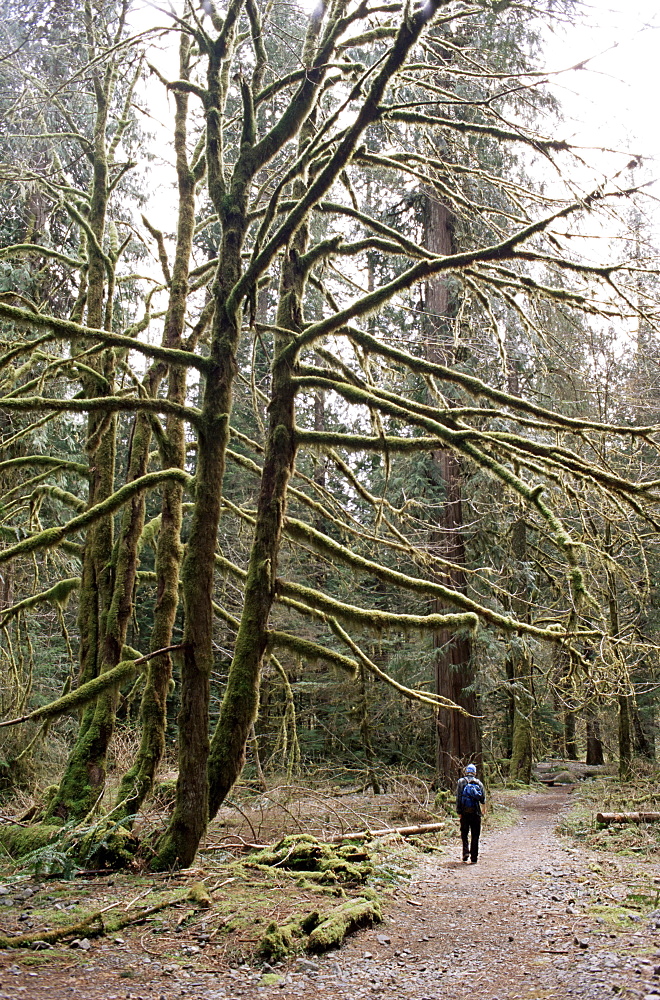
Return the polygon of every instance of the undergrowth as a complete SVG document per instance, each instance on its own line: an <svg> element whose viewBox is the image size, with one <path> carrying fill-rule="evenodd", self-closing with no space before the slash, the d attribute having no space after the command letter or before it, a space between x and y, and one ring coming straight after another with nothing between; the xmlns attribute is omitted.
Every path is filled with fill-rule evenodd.
<svg viewBox="0 0 660 1000"><path fill-rule="evenodd" d="M660 812L660 788L658 782L660 772L656 770L628 782L620 782L604 779L587 780L576 790L571 809L561 819L557 828L559 833L594 850L626 856L655 860L660 850L660 822L646 823L613 823L606 825L598 824L596 817L598 812L624 813L629 812Z"/></svg>

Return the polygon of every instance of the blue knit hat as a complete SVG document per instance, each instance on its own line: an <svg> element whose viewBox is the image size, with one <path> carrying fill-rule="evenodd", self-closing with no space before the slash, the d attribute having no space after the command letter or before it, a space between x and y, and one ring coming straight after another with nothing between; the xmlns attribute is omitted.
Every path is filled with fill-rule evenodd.
<svg viewBox="0 0 660 1000"><path fill-rule="evenodd" d="M476 775L477 771L476 765L472 764L468 764L465 769L465 774Z"/></svg>

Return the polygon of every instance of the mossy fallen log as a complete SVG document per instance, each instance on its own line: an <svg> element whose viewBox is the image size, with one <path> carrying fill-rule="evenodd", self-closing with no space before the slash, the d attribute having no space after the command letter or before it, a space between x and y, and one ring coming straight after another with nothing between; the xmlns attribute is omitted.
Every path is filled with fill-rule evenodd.
<svg viewBox="0 0 660 1000"><path fill-rule="evenodd" d="M309 935L306 945L306 950L316 953L320 953L340 946L345 938L356 930L382 921L382 915L379 903L373 900L362 897L358 897L353 899L347 900L332 910Z"/></svg>
<svg viewBox="0 0 660 1000"><path fill-rule="evenodd" d="M38 824L33 826L27 826L12 823L0 826L0 844L9 857L16 860L45 847L62 834L62 827L57 825Z"/></svg>
<svg viewBox="0 0 660 1000"><path fill-rule="evenodd" d="M138 911L132 911L110 919L105 916L111 910L123 904L121 900L94 912L76 923L46 931L42 930L28 934L13 936L0 935L0 949L30 947L37 942L52 944L66 939L84 936L91 937L114 933L133 924L140 923L162 910L183 902L188 902L198 907L209 906L199 896L211 900L207 893L200 894L200 883L194 883L188 889L154 905Z"/></svg>
<svg viewBox="0 0 660 1000"><path fill-rule="evenodd" d="M632 812L610 813L598 812L596 818L598 823L605 825L612 823L645 823L660 822L660 812Z"/></svg>
<svg viewBox="0 0 660 1000"><path fill-rule="evenodd" d="M361 896L346 900L331 910L320 914L316 909L303 917L280 924L274 921L269 924L256 950L259 957L268 961L279 961L296 952L305 951L316 953L321 953L340 946L348 935L359 929L383 921L379 901Z"/></svg>
<svg viewBox="0 0 660 1000"><path fill-rule="evenodd" d="M268 961L280 961L297 950L302 950L304 946L304 938L322 921L318 911L313 911L303 917L280 924L275 921L269 923L257 947L256 952L259 957Z"/></svg>
<svg viewBox="0 0 660 1000"><path fill-rule="evenodd" d="M325 878L328 883L363 884L374 869L364 851L356 855L355 849L349 846L338 847L330 843L319 841L311 835L303 835L286 836L272 847L259 851L250 858L250 863L262 867L272 867L305 874L318 873L322 882Z"/></svg>

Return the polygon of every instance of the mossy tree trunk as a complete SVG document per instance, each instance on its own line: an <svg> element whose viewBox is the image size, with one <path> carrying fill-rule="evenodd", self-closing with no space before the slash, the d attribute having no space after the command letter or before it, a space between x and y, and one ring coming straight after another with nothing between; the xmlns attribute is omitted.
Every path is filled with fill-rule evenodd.
<svg viewBox="0 0 660 1000"><path fill-rule="evenodd" d="M287 487L295 462L295 360L287 353L293 334L302 328L302 303L306 274L299 261L307 245L308 229L305 223L298 231L288 250L282 269L279 306L276 322L280 331L291 330L291 336L279 331L274 338L274 354L268 430L254 533L244 593L244 604L232 662L216 729L213 736L209 761L210 815L214 816L243 768L247 740L257 715L261 670L268 639L268 621L276 590L277 565L286 506ZM300 196L300 181L295 187Z"/></svg>
<svg viewBox="0 0 660 1000"><path fill-rule="evenodd" d="M212 291L215 308L211 329L210 366L207 370L201 411L197 428L197 457L195 499L188 542L181 571L185 620L181 680L181 705L178 722L180 736L178 747L179 767L175 806L169 825L158 844L154 866L160 869L191 864L208 821L208 783L210 674L213 666L213 595L215 556L232 400L232 388L237 369L236 352L239 344L242 316L240 302L231 301L231 293L242 274L242 250L248 223L247 217L250 182L259 166L250 155L254 138L254 118L245 129L243 146L229 181L225 175L223 117L229 82L227 76L234 37L234 30L228 22L215 40L201 34L196 37L208 60L207 88L204 94L206 117L206 164L209 194L221 225L222 235Z"/></svg>
<svg viewBox="0 0 660 1000"><path fill-rule="evenodd" d="M512 750L509 774L512 779L530 783L533 759L532 724L533 701L532 688L532 661L528 650L524 646L515 648L511 652L515 710L512 737Z"/></svg>
<svg viewBox="0 0 660 1000"><path fill-rule="evenodd" d="M573 710L567 709L564 712L564 747L566 759L573 761L577 761L578 757L576 737L576 714Z"/></svg>
<svg viewBox="0 0 660 1000"><path fill-rule="evenodd" d="M174 96L176 108L174 134L179 201L176 246L171 276L168 309L164 324L163 346L180 349L183 345L189 284L189 272L195 222L196 184L201 171L199 161L191 167L187 152L189 94L178 90ZM124 777L119 790L120 816L135 815L152 789L155 775L165 749L167 699L172 673L171 656L167 653L150 659L140 710L141 742L134 764ZM166 482L162 489L161 511L156 556L156 602L150 643L152 651L170 646L179 602L179 580L183 550L181 539L183 488L178 482ZM167 468L184 468L186 453L184 420L170 412L166 418L165 431L159 443L162 463ZM183 406L186 398L186 370L181 366L169 366L167 399ZM190 38L181 33L179 79L188 80L190 73ZM163 365L152 368L150 391L154 396L163 372ZM191 350L195 345L190 341L185 346Z"/></svg>
<svg viewBox="0 0 660 1000"><path fill-rule="evenodd" d="M599 766L604 764L604 757L600 726L600 721L596 711L593 707L589 707L586 711L585 715L586 727L586 756L585 761L587 765Z"/></svg>
<svg viewBox="0 0 660 1000"><path fill-rule="evenodd" d="M532 654L524 639L520 637L510 642L507 656L506 671L513 703L513 710L509 775L512 779L530 783L533 762L533 728L532 721L535 704ZM522 510L511 526L510 606L512 611L523 620L529 620L531 603L526 575L524 571L528 558L528 536L527 521Z"/></svg>
<svg viewBox="0 0 660 1000"><path fill-rule="evenodd" d="M618 699L618 740L619 762L619 776L621 780L627 780L631 777L632 771L632 752L631 721L630 717L631 713L630 706L631 699L628 696L622 695Z"/></svg>
<svg viewBox="0 0 660 1000"><path fill-rule="evenodd" d="M637 703L633 700L631 708L632 738L633 750L635 755L643 757L653 762L656 758L653 735L653 726L647 724L642 717Z"/></svg>
<svg viewBox="0 0 660 1000"><path fill-rule="evenodd" d="M88 229L84 243L87 249L86 318L88 327L103 329L112 314L109 307L104 308L108 274L108 258L103 249L109 197L107 134L109 109L116 78L116 61L111 58L103 72L100 61L92 69L95 109L94 135L91 150L92 175ZM82 821L104 790L106 749L114 726L114 693L106 693L83 711L78 736L67 762L57 793L50 806L47 816ZM96 677L101 669L104 655L103 640L112 601L114 575L113 554L113 519L108 515L92 525L85 538L79 603L80 661L79 683L84 683ZM111 495L114 487L116 415L95 410L88 417L86 450L90 469L88 501L90 508ZM82 381L84 394L88 396L112 395L114 387L115 352L111 349L104 352L99 360L89 358ZM84 13L89 57L92 64L98 54L95 27L91 3L85 2Z"/></svg>
<svg viewBox="0 0 660 1000"><path fill-rule="evenodd" d="M619 776L621 780L627 780L631 777L632 763L631 708L631 697L626 694L620 694L617 699L618 711L618 734ZM609 567L606 572L610 630L613 637L617 638L620 634L620 626L619 603L616 578ZM606 550L611 556L612 550L612 539L611 524L607 522L605 530L605 542ZM625 665L622 661L621 679L625 684Z"/></svg>
<svg viewBox="0 0 660 1000"><path fill-rule="evenodd" d="M371 787L374 794L378 795L382 792L375 768L375 757L371 737L371 729L369 715L369 707L367 691L367 679L364 663L360 662L358 678L359 683L358 690L359 695L358 704L358 713L362 743L367 769L367 780Z"/></svg>

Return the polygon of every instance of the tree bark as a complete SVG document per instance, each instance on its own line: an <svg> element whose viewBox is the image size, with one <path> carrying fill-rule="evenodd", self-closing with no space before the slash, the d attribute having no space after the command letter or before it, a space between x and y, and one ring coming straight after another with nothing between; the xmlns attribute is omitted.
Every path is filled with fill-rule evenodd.
<svg viewBox="0 0 660 1000"><path fill-rule="evenodd" d="M564 744L566 759L573 761L578 761L576 737L576 716L574 711L567 709L564 713Z"/></svg>
<svg viewBox="0 0 660 1000"><path fill-rule="evenodd" d="M163 346L180 349L183 345L189 282L189 271L195 223L195 178L188 161L187 140L188 93L176 92L174 96L176 106L174 136L179 199L176 246L168 306L163 333ZM118 795L118 802L122 803L119 816L135 816L152 788L157 769L165 749L167 699L172 675L171 656L167 653L150 660L140 709L141 742L134 764L123 778ZM151 638L151 650L158 650L170 645L179 602L179 579L183 550L181 539L183 488L179 483L164 483L162 492L161 517L156 556L157 595ZM184 467L186 455L185 427L183 421L173 414L168 414L161 449L163 467ZM186 398L186 372L182 366L171 366L168 375L168 400L183 405ZM180 79L189 79L190 39L182 32L180 44ZM149 385L150 394L155 395L161 380L162 366L155 366Z"/></svg>
<svg viewBox="0 0 660 1000"><path fill-rule="evenodd" d="M455 711L439 710L436 719L436 767L438 785L453 788L467 761L481 764L482 754L478 701L472 686L474 681L471 644L468 636L441 630L434 634L436 692L462 706L470 714L466 716ZM467 583L463 569L466 559L463 523L460 462L452 452L445 450L433 453L445 491L444 502L433 544L439 555L453 564L442 575L442 583L466 593ZM447 364L453 364L453 349L448 325L451 314L448 283L445 279L437 278L427 283L425 301L424 324L427 357L432 361ZM426 195L424 207L425 245L435 253L448 255L455 251L451 212L433 196ZM446 610L435 601L434 612Z"/></svg>
<svg viewBox="0 0 660 1000"><path fill-rule="evenodd" d="M652 732L645 725L641 717L637 704L633 702L631 709L633 750L635 755L646 758L648 760L653 761L656 759L655 746Z"/></svg>
<svg viewBox="0 0 660 1000"><path fill-rule="evenodd" d="M533 699L531 693L531 677L532 663L528 652L516 650L513 655L513 669L515 689L514 700L515 705L511 760L509 774L511 778L528 784L531 780L533 758L532 751L532 721Z"/></svg>
<svg viewBox="0 0 660 1000"><path fill-rule="evenodd" d="M619 776L621 780L629 780L632 770L632 747L630 717L630 704L631 700L628 696L622 695L618 699L618 738L619 760Z"/></svg>
<svg viewBox="0 0 660 1000"><path fill-rule="evenodd" d="M114 729L116 692L108 691L83 711L77 736L46 818L82 821L104 792L107 749ZM92 67L95 113L93 134L92 175L88 221L92 236L86 238L87 256L87 326L101 330L112 311L104 307L108 276L102 251L109 200L107 134L110 101L117 70L116 60L111 58L102 74L99 64ZM107 515L89 528L84 544L78 619L80 638L79 662L79 683L83 684L97 676L103 668L105 633L113 595L114 575L113 545L114 541L113 518ZM116 415L93 412L88 415L86 449L90 468L88 502L90 508L111 495L114 487L116 451ZM82 376L83 394L90 396L113 393L115 360L114 350L106 350L99 360L90 359L87 365L88 374ZM86 2L84 12L88 49L91 59L96 55L96 31L90 3Z"/></svg>
<svg viewBox="0 0 660 1000"><path fill-rule="evenodd" d="M585 764L598 766L604 764L603 744L602 743L600 729L600 722L594 709L591 708L586 711L586 753Z"/></svg>

